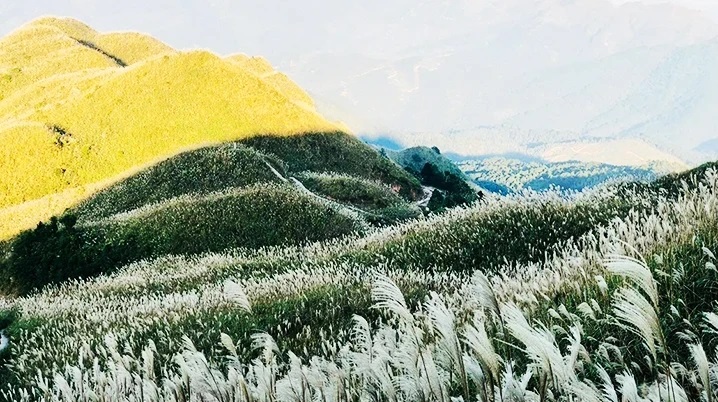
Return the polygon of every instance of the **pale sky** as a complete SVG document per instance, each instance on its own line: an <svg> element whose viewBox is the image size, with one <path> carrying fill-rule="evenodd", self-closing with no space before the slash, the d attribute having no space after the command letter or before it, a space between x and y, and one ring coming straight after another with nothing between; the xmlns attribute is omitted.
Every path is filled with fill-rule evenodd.
<svg viewBox="0 0 718 402"><path fill-rule="evenodd" d="M392 39L391 24L402 19L404 13L418 3L412 0L364 1L363 14L353 1L297 0L127 0L122 1L70 0L3 0L0 4L0 35L4 35L26 22L42 15L70 16L83 21L100 31L132 30L147 33L179 49L202 47L210 49L220 54L241 52L266 56L271 61L278 63L292 54L322 50L336 50L331 47L358 45L346 42L362 39L355 31L365 20L367 29L386 30L388 47ZM718 0L643 0L650 3L670 2L700 10L718 22ZM366 15L367 3L372 3L375 13ZM628 0L609 0L615 3L624 3ZM473 0L477 3L489 2L494 0Z"/></svg>

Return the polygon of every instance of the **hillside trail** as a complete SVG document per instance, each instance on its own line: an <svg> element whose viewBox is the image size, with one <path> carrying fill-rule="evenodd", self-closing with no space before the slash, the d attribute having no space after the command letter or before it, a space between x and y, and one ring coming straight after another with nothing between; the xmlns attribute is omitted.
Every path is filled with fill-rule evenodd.
<svg viewBox="0 0 718 402"><path fill-rule="evenodd" d="M423 196L420 200L415 203L418 207L424 208L428 208L428 204L430 200L433 195L434 191L436 191L436 188L430 186L426 186L422 185L423 195Z"/></svg>
<svg viewBox="0 0 718 402"><path fill-rule="evenodd" d="M271 171L283 182L290 182L299 190L322 201L361 215L379 217L379 215L348 205L343 204L316 193L307 188L303 183L291 175L288 180L279 172L266 160L264 162Z"/></svg>

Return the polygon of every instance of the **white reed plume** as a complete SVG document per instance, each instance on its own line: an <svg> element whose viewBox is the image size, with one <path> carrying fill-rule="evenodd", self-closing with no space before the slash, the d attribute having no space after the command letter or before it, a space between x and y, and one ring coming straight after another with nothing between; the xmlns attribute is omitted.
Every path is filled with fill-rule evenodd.
<svg viewBox="0 0 718 402"><path fill-rule="evenodd" d="M402 292L397 286L389 277L379 274L372 285L371 295L374 302L374 308L380 309L384 309L396 315L406 323L413 323L414 318L408 308Z"/></svg>
<svg viewBox="0 0 718 402"><path fill-rule="evenodd" d="M505 324L511 334L525 346L524 350L532 362L532 366L537 370L542 395L548 388L549 383L557 390L561 390L575 380L575 375L572 369L568 370L565 364L564 359L556 343L556 339L551 332L538 322L536 327L529 324L521 310L514 305L507 305L502 307Z"/></svg>
<svg viewBox="0 0 718 402"><path fill-rule="evenodd" d="M479 303L480 306L494 314L494 316L500 319L501 317L499 308L499 304L490 282L483 272L477 270L473 277L473 293Z"/></svg>
<svg viewBox="0 0 718 402"><path fill-rule="evenodd" d="M464 394L464 399L469 400L469 386L460 343L456 326L456 318L454 314L446 305L440 295L435 292L431 292L430 299L425 303L425 307L433 328L439 335L438 349L448 356L450 362L449 370L454 369L459 377Z"/></svg>
<svg viewBox="0 0 718 402"><path fill-rule="evenodd" d="M665 344L659 319L655 309L639 292L632 288L620 288L614 296L613 307L614 314L623 327L631 331L640 336L645 346L650 353L652 358L653 364L657 363L658 353L657 345L661 350L665 350Z"/></svg>
<svg viewBox="0 0 718 402"><path fill-rule="evenodd" d="M635 285L645 292L654 307L658 308L658 295L657 284L653 277L650 269L644 261L634 258L625 256L615 255L606 259L605 263L606 267L610 273L626 278Z"/></svg>
<svg viewBox="0 0 718 402"><path fill-rule="evenodd" d="M463 332L463 340L473 353L472 357L476 359L480 364L483 372L489 378L489 383L487 387L489 392L493 393L493 387L500 382L501 365L503 364L503 360L500 355L496 353L494 346L490 339L484 324L478 313L474 315L473 323L465 326ZM483 388L483 383L480 384Z"/></svg>
<svg viewBox="0 0 718 402"><path fill-rule="evenodd" d="M710 379L710 372L711 366L705 351L701 343L694 343L688 345L695 367L703 389L703 393L707 402L713 402L713 394L712 385Z"/></svg>
<svg viewBox="0 0 718 402"><path fill-rule="evenodd" d="M224 283L223 292L227 300L232 303L236 305L247 312L251 312L251 304L242 286L233 281L228 279Z"/></svg>
<svg viewBox="0 0 718 402"><path fill-rule="evenodd" d="M622 396L622 402L640 402L644 399L639 397L638 388L635 378L630 371L624 371L623 373L616 376L616 380L619 386L619 391Z"/></svg>

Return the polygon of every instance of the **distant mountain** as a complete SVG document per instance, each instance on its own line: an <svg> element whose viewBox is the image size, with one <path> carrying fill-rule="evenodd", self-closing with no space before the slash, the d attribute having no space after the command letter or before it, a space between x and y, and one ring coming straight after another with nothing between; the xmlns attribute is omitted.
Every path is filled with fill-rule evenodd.
<svg viewBox="0 0 718 402"><path fill-rule="evenodd" d="M718 154L718 137L713 139L709 140L702 143L693 149L697 152L705 154Z"/></svg>
<svg viewBox="0 0 718 402"><path fill-rule="evenodd" d="M643 181L650 181L655 179L662 173L656 168L648 167L640 168L593 163L575 162L549 162L527 161L514 158L500 157L490 157L485 159L465 160L457 163L464 173L468 176L478 185L490 191L502 194L506 194L523 189L542 191L554 187L569 190L583 190L610 181L620 180Z"/></svg>
<svg viewBox="0 0 718 402"><path fill-rule="evenodd" d="M409 148L399 151L385 150L381 151L401 166L415 174L421 171L427 163L434 165L439 172L447 172L467 182L474 188L504 195L524 189L542 191L554 187L566 190L581 190L599 185L610 181L625 180L645 182L653 180L665 174L681 171L679 163L641 161L640 167L576 160L582 153L584 159L602 159L601 155L592 154L591 151L613 149L613 153L607 158L630 159L630 155L620 153L629 151L631 146L641 146L628 142L622 145L614 141L605 143L605 147L594 144L565 143L556 145L543 145L533 144L534 148L544 148L537 153L552 156L552 159L543 159L521 154L512 154L464 158L456 154L443 155L438 148L422 146Z"/></svg>
<svg viewBox="0 0 718 402"><path fill-rule="evenodd" d="M691 150L717 134L718 120L711 118L714 105L718 103L717 24L698 13L667 4L648 5L631 2L618 7L605 0L509 0L484 2L416 2L393 28L390 44L369 25L362 33L362 43L351 42L345 49L320 51L295 57L285 65L290 75L310 90L322 110L347 122L365 136L388 134L408 146L434 144L445 150L469 155L522 151L529 143L551 143L567 141L600 141L606 138L640 140L647 146L632 149L639 159L668 157L692 162L714 156ZM355 7L358 15L368 11L368 5ZM490 130L492 141L481 141ZM655 146L663 152L660 156L654 152ZM392 47L392 51L370 50ZM599 162L616 163L608 158ZM393 15L391 5L386 15Z"/></svg>
<svg viewBox="0 0 718 402"><path fill-rule="evenodd" d="M602 163L611 165L641 167L649 165L661 165L661 171L670 172L682 171L690 168L687 164L675 156L661 150L639 139L626 138L624 139L600 139L594 140L588 139L576 141L567 141L544 144L530 144L528 148L529 152L551 162L564 162L577 161L587 163Z"/></svg>

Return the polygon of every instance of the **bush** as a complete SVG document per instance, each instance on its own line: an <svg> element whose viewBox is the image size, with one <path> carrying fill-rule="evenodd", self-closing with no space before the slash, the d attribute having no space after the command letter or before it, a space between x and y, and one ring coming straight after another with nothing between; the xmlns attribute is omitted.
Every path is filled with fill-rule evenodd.
<svg viewBox="0 0 718 402"><path fill-rule="evenodd" d="M0 266L0 288L7 292L24 294L49 284L59 283L71 278L84 278L108 271L115 267L138 258L145 254L145 247L140 244L134 236L128 236L115 243L109 242L103 234L93 228L76 228L74 224L75 216L67 215L60 219L53 217L48 223L41 223L34 229L23 232L11 243L10 250Z"/></svg>

